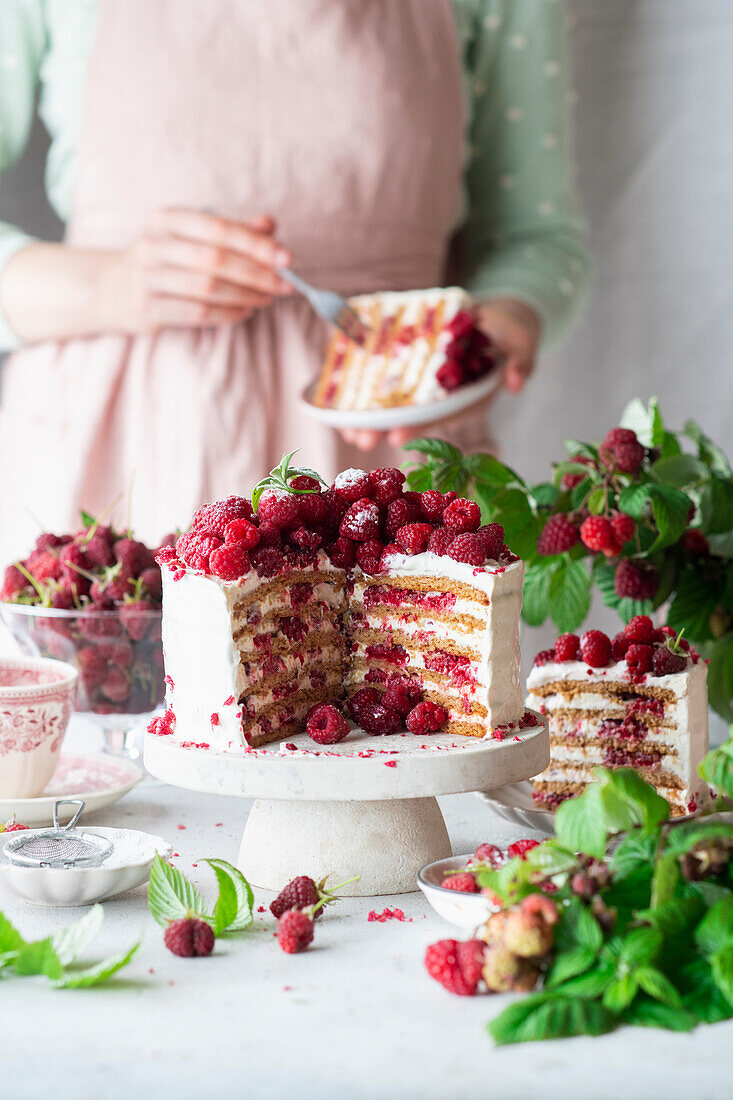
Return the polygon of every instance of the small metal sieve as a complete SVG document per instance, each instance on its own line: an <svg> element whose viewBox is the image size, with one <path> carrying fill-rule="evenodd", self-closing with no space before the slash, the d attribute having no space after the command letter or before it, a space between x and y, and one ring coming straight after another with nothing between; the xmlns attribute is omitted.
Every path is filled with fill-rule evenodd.
<svg viewBox="0 0 733 1100"><path fill-rule="evenodd" d="M55 803L53 815L54 827L37 830L23 830L5 842L3 856L13 864L26 867L61 869L100 866L109 856L113 849L112 843L101 835L75 827L86 805L82 799L62 799ZM67 825L60 827L58 813L61 805L72 805L78 808Z"/></svg>

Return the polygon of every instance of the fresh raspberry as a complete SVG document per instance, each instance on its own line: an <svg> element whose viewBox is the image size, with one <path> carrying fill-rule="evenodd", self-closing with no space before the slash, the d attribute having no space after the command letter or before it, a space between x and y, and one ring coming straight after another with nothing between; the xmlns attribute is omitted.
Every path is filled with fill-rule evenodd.
<svg viewBox="0 0 733 1100"><path fill-rule="evenodd" d="M408 714L405 722L408 729L413 735L424 736L439 731L446 723L448 716L446 710L441 706L429 701L419 702Z"/></svg>
<svg viewBox="0 0 733 1100"><path fill-rule="evenodd" d="M482 565L485 559L484 541L479 535L467 533L456 536L451 543L447 551L447 556L456 561L476 566Z"/></svg>
<svg viewBox="0 0 733 1100"><path fill-rule="evenodd" d="M318 704L309 711L306 724L306 731L309 737L318 744L324 745L337 743L343 740L349 733L349 726L344 717L336 707L330 704Z"/></svg>
<svg viewBox="0 0 733 1100"><path fill-rule="evenodd" d="M332 489L350 503L356 502L360 499L369 498L372 494L372 486L367 472L361 469L351 468L338 474L333 482Z"/></svg>
<svg viewBox="0 0 733 1100"><path fill-rule="evenodd" d="M347 501L332 489L327 489L320 494L320 498L325 506L325 513L323 517L323 522L333 531L337 532L342 518L349 506ZM299 497L300 502L310 498L304 497Z"/></svg>
<svg viewBox="0 0 733 1100"><path fill-rule="evenodd" d="M473 940L462 942L446 938L431 945L426 950L424 960L426 968L431 977L437 981L450 992L464 996L475 995L481 974L481 966L486 946L483 941Z"/></svg>
<svg viewBox="0 0 733 1100"><path fill-rule="evenodd" d="M86 544L86 552L89 563L95 569L103 569L112 565L115 559L113 548L113 537L111 528L104 526L98 526L93 535Z"/></svg>
<svg viewBox="0 0 733 1100"><path fill-rule="evenodd" d="M297 642L301 641L307 636L309 628L304 620L298 616L293 616L280 621L280 630L285 637L291 642Z"/></svg>
<svg viewBox="0 0 733 1100"><path fill-rule="evenodd" d="M156 602L159 603L162 597L162 581L160 567L156 564L141 572L140 579L149 597Z"/></svg>
<svg viewBox="0 0 733 1100"><path fill-rule="evenodd" d="M223 500L213 502L203 505L194 515L191 526L194 531L204 534L210 534L222 540L224 539L226 528L229 523L235 519L252 519L253 511L249 500L236 496L230 496Z"/></svg>
<svg viewBox="0 0 733 1100"><path fill-rule="evenodd" d="M615 662L624 660L627 651L631 643L623 631L615 636L612 640L611 647L612 657Z"/></svg>
<svg viewBox="0 0 733 1100"><path fill-rule="evenodd" d="M447 876L440 884L442 888L453 890L458 892L475 893L479 893L479 888L475 876L469 872L464 872L459 874Z"/></svg>
<svg viewBox="0 0 733 1100"><path fill-rule="evenodd" d="M369 472L369 478L372 488L371 496L379 505L387 505L398 498L401 494L405 479L404 473L396 468L379 468Z"/></svg>
<svg viewBox="0 0 733 1100"><path fill-rule="evenodd" d="M75 580L80 574L79 570L88 570L90 565L85 553L77 543L69 543L60 549L59 558L64 574Z"/></svg>
<svg viewBox="0 0 733 1100"><path fill-rule="evenodd" d="M385 521L385 532L388 538L394 539L397 531L404 526L422 521L422 507L401 496L399 499L392 501L387 505Z"/></svg>
<svg viewBox="0 0 733 1100"><path fill-rule="evenodd" d="M129 538L123 538L115 542L113 548L115 559L122 564L123 569L127 570L131 576L136 577L145 569L152 565L154 560L152 553L142 542Z"/></svg>
<svg viewBox="0 0 733 1100"><path fill-rule="evenodd" d="M285 557L280 549L273 547L264 547L260 546L251 553L251 562L260 578L268 578L274 576L282 570L285 564Z"/></svg>
<svg viewBox="0 0 733 1100"><path fill-rule="evenodd" d="M382 697L382 693L375 688L364 687L358 690L349 700L348 705L349 711L356 722L360 724L360 716L362 707L371 706L381 703Z"/></svg>
<svg viewBox="0 0 733 1100"><path fill-rule="evenodd" d="M156 610L150 601L138 599L124 603L119 612L120 621L131 639L135 641L140 641L148 635L152 624L151 612Z"/></svg>
<svg viewBox="0 0 733 1100"><path fill-rule="evenodd" d="M169 544L167 545L162 545L158 550L156 557L156 561L161 567L177 560L177 553L174 544Z"/></svg>
<svg viewBox="0 0 733 1100"><path fill-rule="evenodd" d="M278 919L289 910L302 910L316 905L321 899L321 894L315 881L308 876L302 875L291 880L271 903L269 908L273 916ZM322 907L314 913L314 920L322 914Z"/></svg>
<svg viewBox="0 0 733 1100"><path fill-rule="evenodd" d="M56 580L62 576L62 566L57 554L51 551L33 551L27 560L26 567L37 581Z"/></svg>
<svg viewBox="0 0 733 1100"><path fill-rule="evenodd" d="M408 554L413 555L420 554L426 551L433 528L430 523L412 523L399 528L395 535L395 540L404 550Z"/></svg>
<svg viewBox="0 0 733 1100"><path fill-rule="evenodd" d="M580 640L577 635L570 633L566 633L559 636L555 644L555 659L559 662L563 662L577 660L580 652Z"/></svg>
<svg viewBox="0 0 733 1100"><path fill-rule="evenodd" d="M242 518L238 518L230 522L225 529L225 542L228 544L236 544L240 546L245 550L250 550L255 548L259 544L261 536L260 532L256 526L248 520Z"/></svg>
<svg viewBox="0 0 733 1100"><path fill-rule="evenodd" d="M35 549L41 551L57 548L72 540L70 536L58 536L50 532L43 532L36 538ZM110 528L102 528L106 531L110 531Z"/></svg>
<svg viewBox="0 0 733 1100"><path fill-rule="evenodd" d="M508 846L507 851L507 859L519 858L525 860L528 852L537 846L540 842L536 840L527 838L528 839L521 839Z"/></svg>
<svg viewBox="0 0 733 1100"><path fill-rule="evenodd" d="M12 818L8 824L6 824L3 830L5 832L10 832L28 830L30 827L27 825L17 822Z"/></svg>
<svg viewBox="0 0 733 1100"><path fill-rule="evenodd" d="M486 558L497 560L503 551L504 545L505 532L503 526L497 523L491 523L479 527L475 534L483 541Z"/></svg>
<svg viewBox="0 0 733 1100"><path fill-rule="evenodd" d="M550 556L564 552L570 549L578 542L579 536L578 528L562 513L557 513L549 517L537 542L537 548L539 555Z"/></svg>
<svg viewBox="0 0 733 1100"><path fill-rule="evenodd" d="M614 578L615 593L622 598L628 597L639 600L652 599L657 590L659 581L658 573L654 567L624 559L617 566Z"/></svg>
<svg viewBox="0 0 733 1100"><path fill-rule="evenodd" d="M176 544L176 554L185 564L194 569L209 572L209 564L210 554L222 545L221 541L216 537L192 531L181 535Z"/></svg>
<svg viewBox="0 0 733 1100"><path fill-rule="evenodd" d="M380 570L380 562L382 553L384 549L384 545L377 539L372 539L359 544L356 551L356 561L364 573L369 574L377 574Z"/></svg>
<svg viewBox="0 0 733 1100"><path fill-rule="evenodd" d="M624 513L617 513L611 517L610 523L615 543L622 545L633 538L636 531L636 525L632 517Z"/></svg>
<svg viewBox="0 0 733 1100"><path fill-rule="evenodd" d="M474 859L480 862L489 864L492 868L496 869L504 863L504 856L501 850L496 846L490 843L483 843L478 845L474 853Z"/></svg>
<svg viewBox="0 0 733 1100"><path fill-rule="evenodd" d="M261 525L267 523L282 529L295 524L298 518L299 506L299 496L283 489L271 488L264 491L259 499L257 514Z"/></svg>
<svg viewBox="0 0 733 1100"><path fill-rule="evenodd" d="M438 382L446 391L451 392L459 388L467 379L467 374L462 363L455 359L449 358L443 363L436 373L436 378Z"/></svg>
<svg viewBox="0 0 733 1100"><path fill-rule="evenodd" d="M613 448L638 442L636 434L633 430L617 427L608 431L605 437L602 445Z"/></svg>
<svg viewBox="0 0 733 1100"><path fill-rule="evenodd" d="M164 942L168 949L174 954L181 957L199 957L211 955L215 941L215 935L213 930L207 922L193 917L184 917L170 923L164 933Z"/></svg>
<svg viewBox="0 0 733 1100"><path fill-rule="evenodd" d="M382 702L369 704L359 704L359 725L372 736L380 736L393 733L402 728L402 719L397 711L385 706Z"/></svg>
<svg viewBox="0 0 733 1100"><path fill-rule="evenodd" d="M648 645L652 643L654 637L655 629L652 621L647 615L639 615L631 618L624 628L624 633L629 642L635 642Z"/></svg>
<svg viewBox="0 0 733 1100"><path fill-rule="evenodd" d="M297 953L303 951L312 942L314 933L314 926L312 918L308 914L296 909L289 909L279 918L277 928L277 937L280 947L287 953Z"/></svg>
<svg viewBox="0 0 733 1100"><path fill-rule="evenodd" d="M447 506L448 502L442 493L436 490L427 490L421 494L421 507L425 518L435 523L440 522L443 512Z"/></svg>
<svg viewBox="0 0 733 1100"><path fill-rule="evenodd" d="M306 475L298 475L289 480L289 485L295 489L302 493L320 493L320 484L317 479Z"/></svg>
<svg viewBox="0 0 733 1100"><path fill-rule="evenodd" d="M644 447L640 444L634 432L628 429L617 428L610 431L605 438L599 452L600 459L606 467L630 474L634 474L641 468L645 453Z"/></svg>
<svg viewBox="0 0 733 1100"><path fill-rule="evenodd" d="M683 671L687 666L687 658L682 654L673 652L670 648L664 646L655 650L653 655L652 664L653 672L655 676L660 676L671 675Z"/></svg>
<svg viewBox="0 0 733 1100"><path fill-rule="evenodd" d="M123 568L105 587L104 592L105 597L115 603L120 603L129 595L135 586L135 582L131 575ZM205 568L208 572L208 558ZM197 538L201 537L206 538L210 536L196 536Z"/></svg>
<svg viewBox="0 0 733 1100"><path fill-rule="evenodd" d="M332 563L339 568L346 569L350 569L356 563L356 545L351 539L340 536L327 548L327 552Z"/></svg>
<svg viewBox="0 0 733 1100"><path fill-rule="evenodd" d="M404 550L396 543L392 542L385 546L380 559L379 568L379 572L384 572L389 570L391 561L394 555L399 555L404 556Z"/></svg>
<svg viewBox="0 0 733 1100"><path fill-rule="evenodd" d="M709 554L709 543L703 534L698 529L692 529L686 531L683 537L683 545L686 552L692 556L704 556Z"/></svg>
<svg viewBox="0 0 733 1100"><path fill-rule="evenodd" d="M472 501L464 498L459 498L447 505L443 513L443 525L455 534L476 532L481 524L481 515L479 505Z"/></svg>
<svg viewBox="0 0 733 1100"><path fill-rule="evenodd" d="M297 496L298 515L306 526L312 526L316 524L328 524L328 499L325 494L317 490L309 492ZM291 484L296 488L302 488L298 483L302 481L314 481L304 476L295 478ZM338 498L346 508L346 502L342 498ZM334 493L335 498L339 495Z"/></svg>
<svg viewBox="0 0 733 1100"><path fill-rule="evenodd" d="M282 533L280 528L270 523L261 523L258 529L260 537L258 545L260 549L265 548L281 548L283 543Z"/></svg>
<svg viewBox="0 0 733 1100"><path fill-rule="evenodd" d="M3 600L11 601L25 589L29 583L20 570L14 565L10 565L5 569L2 589L0 593L0 598Z"/></svg>
<svg viewBox="0 0 733 1100"><path fill-rule="evenodd" d="M130 696L132 690L132 686L130 680L120 668L113 666L109 670L100 688L103 695L112 702L121 703L126 701Z"/></svg>
<svg viewBox="0 0 733 1100"><path fill-rule="evenodd" d="M421 689L419 682L414 678L395 675L389 678L388 685L381 700L385 706L398 712L402 717L406 717L420 701Z"/></svg>
<svg viewBox="0 0 733 1100"><path fill-rule="evenodd" d="M440 556L446 555L451 544L455 536L448 530L444 528L435 528L431 534L428 543L428 549L430 552Z"/></svg>
<svg viewBox="0 0 733 1100"><path fill-rule="evenodd" d="M533 667L541 667L547 664L555 661L555 649L546 649L537 653L533 661Z"/></svg>
<svg viewBox="0 0 733 1100"><path fill-rule="evenodd" d="M248 573L251 567L249 555L246 549L240 544L225 544L212 552L209 560L211 573L226 581L234 581Z"/></svg>
<svg viewBox="0 0 733 1100"><path fill-rule="evenodd" d="M288 537L290 542L299 549L303 549L316 550L321 547L324 541L324 536L320 531L301 525L290 531Z"/></svg>
<svg viewBox="0 0 733 1100"><path fill-rule="evenodd" d="M364 497L351 504L342 518L339 530L341 535L355 541L362 542L377 538L379 534L380 520L379 507L368 498Z"/></svg>
<svg viewBox="0 0 733 1100"><path fill-rule="evenodd" d="M614 549L616 545L611 526L609 520L602 516L590 516L582 522L580 529L581 540L588 549L594 552L604 552Z"/></svg>
<svg viewBox="0 0 733 1100"><path fill-rule="evenodd" d="M625 659L628 667L634 674L644 674L650 671L652 667L653 653L652 647L646 644L632 643L628 648L626 652Z"/></svg>
<svg viewBox="0 0 733 1100"><path fill-rule="evenodd" d="M611 655L611 641L603 631L591 630L582 635L580 646L583 661L591 667L605 667L610 663Z"/></svg>
<svg viewBox="0 0 733 1100"><path fill-rule="evenodd" d="M476 321L472 313L466 310L458 310L447 326L448 330L457 341L470 335L475 331L476 325Z"/></svg>

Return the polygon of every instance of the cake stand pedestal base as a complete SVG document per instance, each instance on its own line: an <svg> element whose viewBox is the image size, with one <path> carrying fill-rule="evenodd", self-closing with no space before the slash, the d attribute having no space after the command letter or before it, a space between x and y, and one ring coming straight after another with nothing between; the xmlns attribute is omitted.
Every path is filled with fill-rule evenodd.
<svg viewBox="0 0 733 1100"><path fill-rule="evenodd" d="M338 892L350 896L374 896L415 891L416 872L426 864L452 855L450 840L437 800L433 797L372 801L293 801L258 799L250 810L239 853L238 867L254 886L276 891L297 875L307 874L316 879L322 878L327 868L331 883L337 883L357 875L361 877Z"/></svg>

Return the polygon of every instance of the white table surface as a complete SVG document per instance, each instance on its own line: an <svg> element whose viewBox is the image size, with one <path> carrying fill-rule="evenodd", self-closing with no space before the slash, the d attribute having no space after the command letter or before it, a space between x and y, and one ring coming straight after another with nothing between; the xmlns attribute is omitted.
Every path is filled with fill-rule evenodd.
<svg viewBox="0 0 733 1100"><path fill-rule="evenodd" d="M165 950L161 930L148 914L144 887L105 904L106 921L99 942L100 953L115 953L143 935L143 947L115 983L89 990L54 991L43 978L9 978L3 982L0 1076L2 1100L48 1097L105 1100L143 1096L204 1100L212 1097L303 1098L444 1098L477 1096L509 1100L540 1098L721 1100L733 1096L733 1068L730 1063L733 1023L702 1027L689 1036L647 1029L627 1029L608 1036L496 1049L484 1024L509 1001L505 996L461 998L449 994L425 974L421 958L428 943L454 934L418 893L383 898L343 900L318 922L313 946L298 956L285 955L271 936L275 925L268 911L256 915L255 931L243 937L219 941L209 959L178 959ZM206 856L235 860L248 803L239 800L190 793L150 781L115 805L90 816L89 823L146 829L168 838L179 856L173 861L211 896L214 876L195 861ZM455 853L470 851L481 840L503 845L527 833L506 824L473 794L441 798ZM3 893L0 908L27 938L48 935L81 915L81 910L43 910ZM400 906L412 921L367 922L369 910ZM88 748L88 735L73 727L66 741L70 749ZM255 904L267 906L273 895L258 890Z"/></svg>

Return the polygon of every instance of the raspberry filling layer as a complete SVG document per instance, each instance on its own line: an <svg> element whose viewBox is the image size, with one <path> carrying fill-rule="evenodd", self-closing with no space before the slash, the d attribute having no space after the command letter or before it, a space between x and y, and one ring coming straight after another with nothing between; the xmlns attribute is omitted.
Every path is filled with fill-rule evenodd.
<svg viewBox="0 0 733 1100"><path fill-rule="evenodd" d="M444 612L453 608L457 598L455 593L428 593L384 585L371 585L365 591L363 597L364 608L370 609L378 605L385 605L396 608L401 606L418 607L426 610Z"/></svg>
<svg viewBox="0 0 733 1100"><path fill-rule="evenodd" d="M391 646L384 643L375 643L367 646L365 651L367 659L371 659L380 660L403 667L408 663L409 657L407 651L400 645Z"/></svg>
<svg viewBox="0 0 733 1100"><path fill-rule="evenodd" d="M470 658L439 650L430 655L425 655L424 660L426 668L446 676L455 684L461 685L477 683L472 671Z"/></svg>

